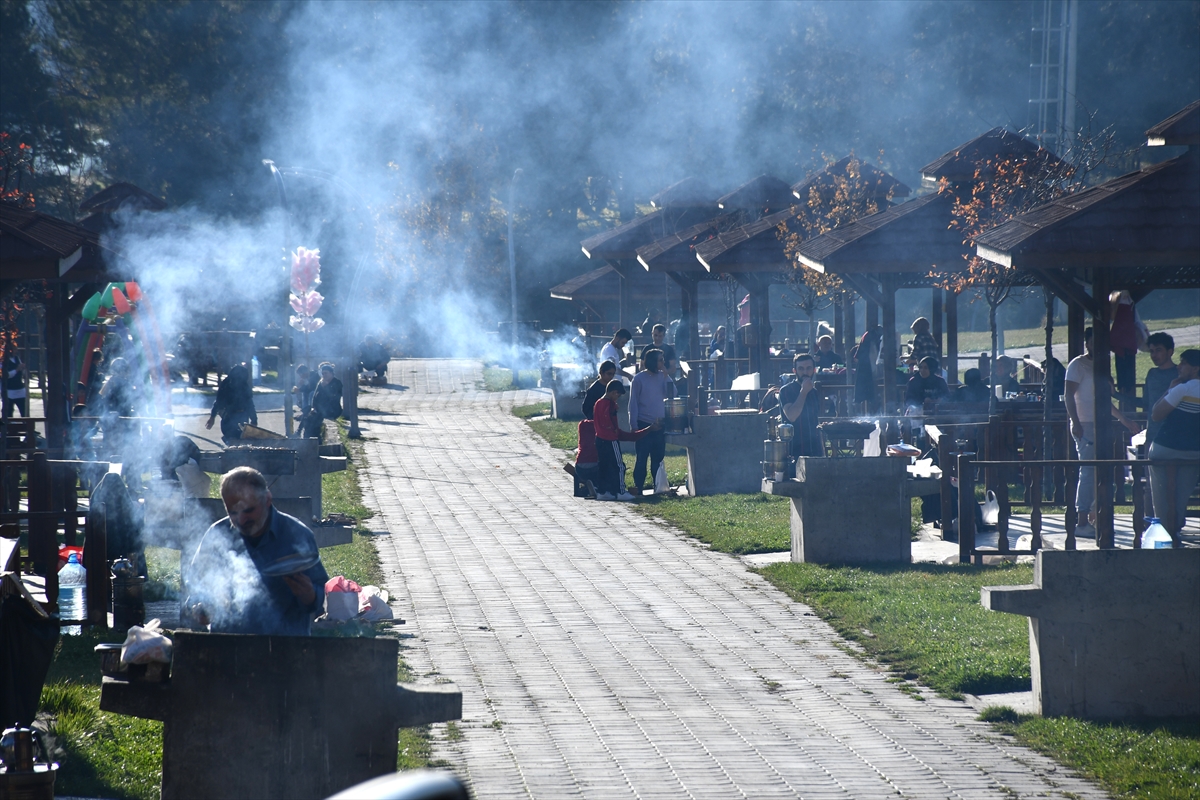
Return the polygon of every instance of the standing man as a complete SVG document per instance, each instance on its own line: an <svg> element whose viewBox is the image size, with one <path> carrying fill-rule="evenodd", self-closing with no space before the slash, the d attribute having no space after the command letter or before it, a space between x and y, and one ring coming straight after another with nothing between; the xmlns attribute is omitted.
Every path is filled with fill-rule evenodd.
<svg viewBox="0 0 1200 800"><path fill-rule="evenodd" d="M323 611L327 572L321 563L313 533L299 520L273 508L265 477L252 467L239 467L223 475L220 491L228 516L208 527L188 565L185 583L189 596L186 605L202 625L212 624L213 631L267 635L308 636L312 620Z"/></svg>
<svg viewBox="0 0 1200 800"><path fill-rule="evenodd" d="M1180 533L1185 523L1187 502L1200 477L1200 350L1190 349L1182 353L1177 376L1165 394L1152 408L1152 419L1161 424L1149 452L1151 460L1175 460L1184 462L1176 467L1174 496L1169 495L1169 475L1167 466L1150 466L1151 484L1155 512L1178 546Z"/></svg>
<svg viewBox="0 0 1200 800"><path fill-rule="evenodd" d="M630 430L652 427L665 417L665 398L675 396L675 387L664 368L664 357L662 351L652 348L644 351L643 370L636 375L631 386L629 405ZM638 498L642 496L648 458L650 463L651 486L665 455L665 434L659 426L637 441L635 466L633 471L634 493Z"/></svg>
<svg viewBox="0 0 1200 800"><path fill-rule="evenodd" d="M1065 405L1070 422L1070 432L1075 443L1079 461L1097 459L1095 441L1095 398L1093 380L1093 327L1085 328L1085 353L1071 360L1067 368L1064 384ZM1076 536L1095 537L1094 517L1095 495L1095 467L1080 467L1076 498L1076 506L1079 522L1076 528ZM1112 416L1133 433L1137 432L1137 425L1128 419L1115 406L1111 408Z"/></svg>
<svg viewBox="0 0 1200 800"><path fill-rule="evenodd" d="M254 405L251 372L244 362L231 368L219 385L215 401L204 428L211 430L218 415L220 415L222 439L227 444L241 439L241 425L246 423L257 426L257 413Z"/></svg>
<svg viewBox="0 0 1200 800"><path fill-rule="evenodd" d="M928 319L923 317L919 317L911 324L911 329L914 334L914 338L911 342L911 352L906 362L911 366L917 366L923 358L934 357L941 361L941 347L939 342L932 337L931 330L931 325Z"/></svg>
<svg viewBox="0 0 1200 800"><path fill-rule="evenodd" d="M1165 395L1179 375L1179 369L1173 361L1174 345L1173 337L1165 332L1157 332L1150 335L1147 340L1151 360L1154 366L1146 373L1143 397L1143 405L1148 417L1146 440L1148 448L1163 425L1163 420L1155 421L1152 412L1158 401Z"/></svg>
<svg viewBox="0 0 1200 800"><path fill-rule="evenodd" d="M669 376L673 376L675 370L678 365L678 359L675 348L671 345L664 343L667 330L664 324L655 324L652 329L652 343L645 345L638 359L644 362L647 351L654 349L660 350L664 357L663 371Z"/></svg>
<svg viewBox="0 0 1200 800"><path fill-rule="evenodd" d="M632 334L627 328L621 328L614 333L612 339L603 346L600 355L600 361L611 361L617 366L618 372L625 380L632 381L634 375L622 368L627 366L627 358L624 352L624 347L632 338Z"/></svg>
<svg viewBox="0 0 1200 800"><path fill-rule="evenodd" d="M783 419L794 426L794 434L791 444L791 456L796 457L824 457L824 451L817 428L821 394L815 390L814 379L816 368L814 356L803 352L792 359L795 379L777 391Z"/></svg>
<svg viewBox="0 0 1200 800"><path fill-rule="evenodd" d="M16 343L14 338L9 338L6 344L2 362L3 380L2 417L9 418L13 413L14 409L20 412L23 417L28 417L27 374L27 368L19 356Z"/></svg>

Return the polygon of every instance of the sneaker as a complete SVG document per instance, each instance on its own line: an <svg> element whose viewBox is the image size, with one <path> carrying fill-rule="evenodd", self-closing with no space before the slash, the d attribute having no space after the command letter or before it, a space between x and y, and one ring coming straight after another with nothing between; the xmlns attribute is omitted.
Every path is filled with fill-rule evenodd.
<svg viewBox="0 0 1200 800"><path fill-rule="evenodd" d="M1096 529L1091 523L1081 523L1076 526L1075 535L1078 538L1090 538L1094 539L1096 536Z"/></svg>
<svg viewBox="0 0 1200 800"><path fill-rule="evenodd" d="M627 491L618 495L616 499L620 501L629 502L635 501L635 496Z"/></svg>
<svg viewBox="0 0 1200 800"><path fill-rule="evenodd" d="M595 499L599 501L613 501L617 499L617 497L610 493L604 492L596 495Z"/></svg>

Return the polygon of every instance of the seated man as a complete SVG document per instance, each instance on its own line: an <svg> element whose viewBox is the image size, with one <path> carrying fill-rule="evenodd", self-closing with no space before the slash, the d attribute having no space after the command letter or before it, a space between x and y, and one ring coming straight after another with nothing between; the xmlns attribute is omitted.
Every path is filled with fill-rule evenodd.
<svg viewBox="0 0 1200 800"><path fill-rule="evenodd" d="M818 369L834 369L840 366L845 366L845 359L839 354L834 351L832 336L825 335L820 337L817 342L817 352L813 354L816 365Z"/></svg>
<svg viewBox="0 0 1200 800"><path fill-rule="evenodd" d="M190 559L185 558L183 581L187 597L183 606L193 620L215 632L304 636L309 634L312 620L322 612L327 574L322 564L313 533L299 520L273 508L265 477L252 467L239 467L224 475L221 482L221 496L229 515L208 528Z"/></svg>
<svg viewBox="0 0 1200 800"><path fill-rule="evenodd" d="M300 433L302 438L319 437L325 419L338 419L343 413L342 404L343 386L341 381L335 377L335 366L330 362L324 362L319 366L321 377L314 391L311 410L305 418Z"/></svg>
<svg viewBox="0 0 1200 800"><path fill-rule="evenodd" d="M359 366L360 372L365 372L373 385L384 385L386 381L386 372L390 356L386 347L372 336L366 336L360 346L359 353Z"/></svg>
<svg viewBox="0 0 1200 800"><path fill-rule="evenodd" d="M1004 394L1022 392L1021 387L1015 376L1017 367L1015 359L1007 356L999 356L994 363L992 387L999 386L1003 387Z"/></svg>

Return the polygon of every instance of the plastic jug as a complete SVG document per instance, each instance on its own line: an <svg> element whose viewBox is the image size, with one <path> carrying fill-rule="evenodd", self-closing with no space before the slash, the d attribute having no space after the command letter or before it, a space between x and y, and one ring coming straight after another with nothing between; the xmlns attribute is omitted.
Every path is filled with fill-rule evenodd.
<svg viewBox="0 0 1200 800"><path fill-rule="evenodd" d="M251 358L252 384L257 385L261 383L261 367L260 362L256 355Z"/></svg>
<svg viewBox="0 0 1200 800"><path fill-rule="evenodd" d="M60 569L58 575L60 587L86 586L86 570L80 562L77 553L72 552L69 556L67 563Z"/></svg>
<svg viewBox="0 0 1200 800"><path fill-rule="evenodd" d="M1169 549L1174 547L1173 542L1169 534L1162 525L1159 518L1147 518L1148 526L1142 534L1141 545L1141 549Z"/></svg>

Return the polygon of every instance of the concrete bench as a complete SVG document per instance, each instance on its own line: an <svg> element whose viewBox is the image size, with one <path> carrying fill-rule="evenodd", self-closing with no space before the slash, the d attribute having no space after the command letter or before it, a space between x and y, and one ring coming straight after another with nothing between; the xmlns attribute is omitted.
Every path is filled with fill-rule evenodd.
<svg viewBox="0 0 1200 800"><path fill-rule="evenodd" d="M324 474L344 470L348 461L344 455L322 455L322 449L329 448L328 452L334 451L330 445L320 445L317 439L285 439L246 440L229 450L203 454L199 465L203 471L222 474L238 466L251 466L259 469L260 459L270 462L270 470L262 470L275 497L312 497L314 506L314 515L323 517L321 478ZM255 457L253 450L239 448L254 447L292 450L296 454L290 471L274 456Z"/></svg>
<svg viewBox="0 0 1200 800"><path fill-rule="evenodd" d="M1035 702L1042 715L1102 719L1193 717L1200 714L1200 549L1154 550L1041 551L1036 555L1033 585L983 587L980 600L986 609L1029 616L1031 671Z"/></svg>

